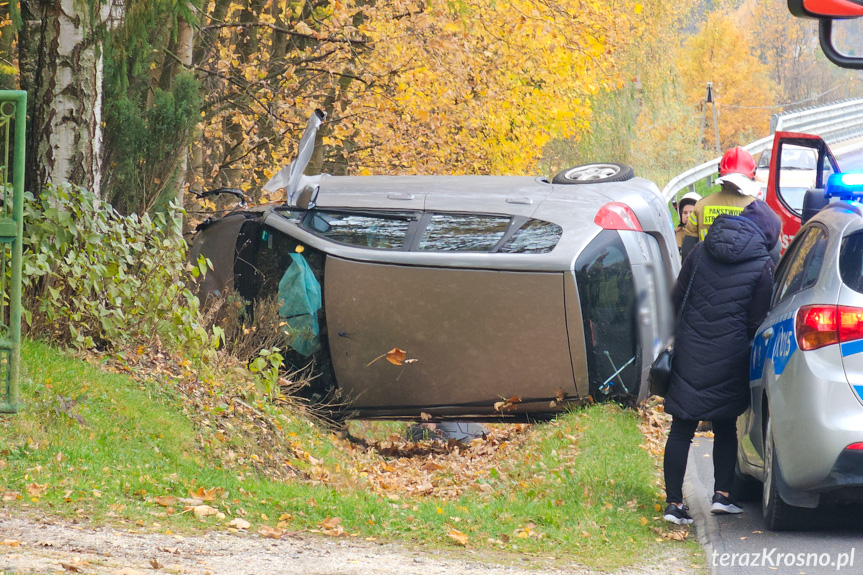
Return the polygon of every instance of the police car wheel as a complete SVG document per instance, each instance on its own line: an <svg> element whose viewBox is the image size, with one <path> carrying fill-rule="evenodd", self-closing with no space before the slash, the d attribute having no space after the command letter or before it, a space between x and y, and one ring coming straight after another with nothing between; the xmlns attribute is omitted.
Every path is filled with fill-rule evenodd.
<svg viewBox="0 0 863 575"><path fill-rule="evenodd" d="M629 166L617 163L593 163L574 167L563 171L554 176L552 183L557 184L577 185L578 184L592 184L618 182L626 181L632 179L635 175L633 169Z"/></svg>
<svg viewBox="0 0 863 575"><path fill-rule="evenodd" d="M765 525L771 531L782 531L795 529L799 523L801 509L787 504L780 496L777 483L780 468L775 452L775 446L773 435L772 424L768 415L764 436L764 466L765 470L763 488L762 508Z"/></svg>

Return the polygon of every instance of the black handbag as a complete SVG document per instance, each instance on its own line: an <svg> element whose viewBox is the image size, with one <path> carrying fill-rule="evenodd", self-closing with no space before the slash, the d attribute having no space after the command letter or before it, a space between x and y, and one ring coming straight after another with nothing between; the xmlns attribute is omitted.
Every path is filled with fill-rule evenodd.
<svg viewBox="0 0 863 575"><path fill-rule="evenodd" d="M650 394L664 398L667 394L670 386L672 366L674 353L674 344L672 340L670 345L660 353L651 365L648 378ZM680 309L678 312L675 328L679 325L682 315L703 251L695 262Z"/></svg>

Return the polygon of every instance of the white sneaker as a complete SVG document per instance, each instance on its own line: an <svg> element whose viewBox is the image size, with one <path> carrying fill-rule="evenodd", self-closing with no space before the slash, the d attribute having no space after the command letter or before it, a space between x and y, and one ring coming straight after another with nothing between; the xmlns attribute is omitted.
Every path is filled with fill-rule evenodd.
<svg viewBox="0 0 863 575"><path fill-rule="evenodd" d="M730 496L726 497L719 493L715 493L712 500L711 513L715 515L726 514L739 514L743 512L743 510Z"/></svg>

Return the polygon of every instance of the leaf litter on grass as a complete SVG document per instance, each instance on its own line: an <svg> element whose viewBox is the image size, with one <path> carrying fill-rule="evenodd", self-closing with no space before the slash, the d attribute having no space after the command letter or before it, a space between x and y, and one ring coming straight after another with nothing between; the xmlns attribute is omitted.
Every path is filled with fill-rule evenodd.
<svg viewBox="0 0 863 575"><path fill-rule="evenodd" d="M468 443L457 442L453 440L446 442L428 440L417 442L407 441L395 435L388 440L368 442L365 448L353 445L346 441L341 446L353 452L356 477L362 479L372 491L389 498L420 495L446 500L456 499L468 491L483 491L490 486L477 480L487 478L527 440L529 424L497 424L489 427L489 433Z"/></svg>
<svg viewBox="0 0 863 575"><path fill-rule="evenodd" d="M468 443L431 441L412 442L396 436L359 445L322 429L319 434L329 437L329 443L342 453L342 465L324 463L324 457L293 434L285 434L278 423L240 397L250 389L242 387L244 372L241 364L228 359L222 370L233 373L240 386L230 392L195 371L190 362L178 354L142 346L120 356L88 351L85 358L104 369L144 381L155 381L178 390L188 416L199 425L210 429L214 437L206 441L222 460L238 467L250 466L267 478L280 481L297 480L336 487L343 485L369 489L383 497L428 496L448 500L456 499L467 491L486 491L490 486L476 480L488 477L527 440L528 424L497 424L489 426L489 434ZM404 363L405 351L395 348L382 356L395 365ZM172 500L169 495L159 495L154 502L166 508L178 503L187 508L189 502ZM202 488L189 495L205 503L216 496ZM505 410L512 409L521 399L513 397L506 400ZM230 437L244 446L242 451L230 448ZM294 464L298 461L303 464L302 470Z"/></svg>
<svg viewBox="0 0 863 575"><path fill-rule="evenodd" d="M466 495L494 502L510 488L526 493L543 493L547 481L557 481L577 466L584 413L570 423L536 427L524 424L492 424L484 437L465 443L432 441L410 442L397 433L381 441L351 441L305 419L289 398L282 398L278 408L254 399L253 389L240 377L229 384L197 371L179 355L143 350L122 357L91 354L93 362L141 381L146 393L165 394L163 401L176 402L200 431L197 437L207 458L219 459L223 468L237 470L237 477L255 475L282 483L295 481L342 490L373 493L398 508L390 520L407 521L397 529L414 529L411 523L434 525L439 537L458 545L465 545L451 535L463 534L480 547L485 540L523 542L546 537L547 525L540 531L530 516L504 518L507 533L483 532L471 521L456 516L443 502L452 502ZM333 536L360 535L354 511L325 504L328 515L294 513L299 521L271 521L261 514L261 521L231 522L245 512L239 505L251 495L241 487L232 486L231 504L224 500L208 505L203 499L217 496L212 485L201 487L192 483L188 493L223 516L206 515L199 521L222 524L226 529L277 538L300 532L287 530L297 527ZM665 414L654 404L640 413L644 448L656 458L664 447ZM522 454L535 434L531 430L551 429L564 425L552 433L567 440L552 450L548 469L528 452L532 466L525 468ZM178 515L195 516L185 500L172 501L167 490L153 493L149 500ZM438 503L439 522L412 515L420 499ZM586 519L578 524L591 537L600 534L602 526ZM499 409L512 409L521 399L510 396ZM242 365L220 366L220 372L242 371ZM584 503L590 507L594 494L585 487ZM346 518L345 526L333 521L338 514ZM386 525L379 515L374 524ZM554 499L550 508L564 503ZM639 526L649 532L650 526Z"/></svg>

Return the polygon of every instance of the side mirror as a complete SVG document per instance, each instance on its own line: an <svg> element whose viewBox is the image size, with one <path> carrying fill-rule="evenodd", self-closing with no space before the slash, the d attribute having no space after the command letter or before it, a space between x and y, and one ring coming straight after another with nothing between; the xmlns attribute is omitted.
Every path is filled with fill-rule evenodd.
<svg viewBox="0 0 863 575"><path fill-rule="evenodd" d="M822 50L827 58L838 66L853 69L863 69L863 56L845 53L836 45L834 33L834 20L843 22L863 17L863 1L859 0L788 0L788 9L794 16L819 19L819 38ZM859 40L860 34L850 30L848 36ZM850 26L856 26L857 22L851 21ZM852 52L860 52L860 50L852 50Z"/></svg>
<svg viewBox="0 0 863 575"><path fill-rule="evenodd" d="M300 192L296 200L296 207L302 210L307 210L313 208L320 188L316 185L306 185Z"/></svg>

